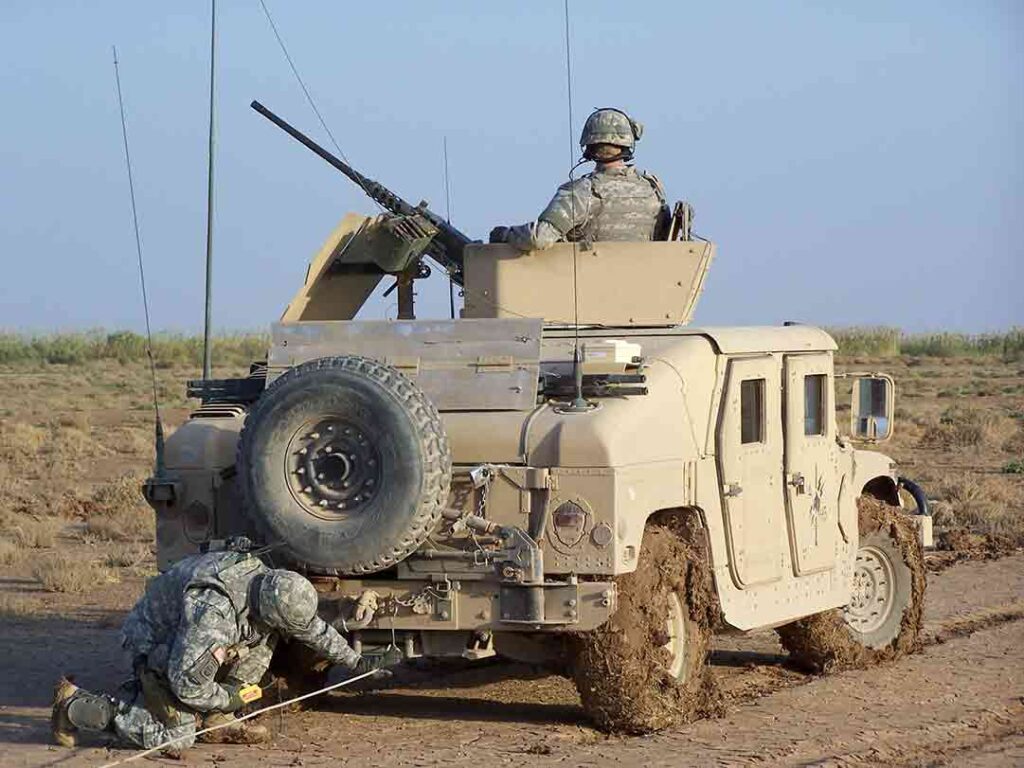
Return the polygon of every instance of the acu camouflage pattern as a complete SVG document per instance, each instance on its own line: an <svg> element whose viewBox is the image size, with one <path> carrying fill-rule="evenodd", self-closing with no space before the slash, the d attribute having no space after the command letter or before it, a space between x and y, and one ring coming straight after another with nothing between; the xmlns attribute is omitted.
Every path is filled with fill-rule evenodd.
<svg viewBox="0 0 1024 768"><path fill-rule="evenodd" d="M670 216L661 182L654 175L637 171L632 165L599 169L576 180L561 186L536 223L514 227L509 231L508 242L521 250L542 250L561 240L598 242L605 241L646 241L665 238Z"/></svg>
<svg viewBox="0 0 1024 768"><path fill-rule="evenodd" d="M589 145L598 144L609 144L622 147L632 151L643 132L642 124L633 120L622 111L612 108L603 108L595 111L590 115L585 123L581 133L580 144L581 148L585 148Z"/></svg>
<svg viewBox="0 0 1024 768"><path fill-rule="evenodd" d="M187 557L150 583L146 593L129 614L122 629L122 646L135 660L145 656L144 668L136 670L135 696L127 697L114 721L115 731L126 740L148 749L169 739L181 739L180 748L189 747L194 739L196 712L227 711L231 697L230 687L259 682L268 667L279 636L301 642L332 663L354 668L360 658L337 631L316 615L316 590L299 574L271 570L254 557L238 552L218 552ZM269 585L268 594L286 604L294 600L295 610L279 608L269 623L249 606L264 603L262 585ZM310 593L315 603L309 611Z"/></svg>

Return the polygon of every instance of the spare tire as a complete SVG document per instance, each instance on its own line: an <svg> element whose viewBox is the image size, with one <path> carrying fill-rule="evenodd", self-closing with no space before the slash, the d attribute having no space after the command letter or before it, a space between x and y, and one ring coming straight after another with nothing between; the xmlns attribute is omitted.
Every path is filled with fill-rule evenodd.
<svg viewBox="0 0 1024 768"><path fill-rule="evenodd" d="M392 566L417 549L436 527L449 494L451 474L450 447L437 409L413 382L392 367L362 357L344 356L312 360L289 370L273 382L252 408L240 437L237 462L245 506L266 544L275 545L274 554L309 572L332 575L373 573Z"/></svg>

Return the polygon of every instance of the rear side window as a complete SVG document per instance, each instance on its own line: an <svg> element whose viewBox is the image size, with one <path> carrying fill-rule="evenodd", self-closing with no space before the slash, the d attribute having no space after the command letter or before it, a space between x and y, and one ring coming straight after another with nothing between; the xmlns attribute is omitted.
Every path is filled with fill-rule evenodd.
<svg viewBox="0 0 1024 768"><path fill-rule="evenodd" d="M744 380L741 383L741 443L746 444L764 442L765 422L765 378Z"/></svg>
<svg viewBox="0 0 1024 768"><path fill-rule="evenodd" d="M826 389L827 377L824 373L804 376L804 432L806 436L824 435L826 426Z"/></svg>

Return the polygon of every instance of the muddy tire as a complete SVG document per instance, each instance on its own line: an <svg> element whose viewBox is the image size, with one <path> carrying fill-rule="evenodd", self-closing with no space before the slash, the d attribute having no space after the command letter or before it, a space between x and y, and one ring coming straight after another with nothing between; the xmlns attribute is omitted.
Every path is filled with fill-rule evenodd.
<svg viewBox="0 0 1024 768"><path fill-rule="evenodd" d="M451 452L438 412L420 388L394 368L359 356L316 359L291 369L275 380L251 410L239 440L237 464L245 507L266 543L276 545L273 556L309 572L332 575L372 573L391 567L415 550L436 527L448 496L451 476Z"/></svg>
<svg viewBox="0 0 1024 768"><path fill-rule="evenodd" d="M851 601L845 608L824 612L781 627L778 632L782 644L797 665L809 671L819 673L866 666L895 659L919 648L926 577L922 551L914 527L898 509L866 495L858 500L860 541L855 563Z"/></svg>
<svg viewBox="0 0 1024 768"><path fill-rule="evenodd" d="M618 578L617 608L610 620L596 630L574 637L571 643L572 673L584 710L597 726L605 731L633 734L649 733L705 715L711 684L706 662L710 642L712 617L710 575L705 559L665 527L648 526L643 541L637 571Z"/></svg>

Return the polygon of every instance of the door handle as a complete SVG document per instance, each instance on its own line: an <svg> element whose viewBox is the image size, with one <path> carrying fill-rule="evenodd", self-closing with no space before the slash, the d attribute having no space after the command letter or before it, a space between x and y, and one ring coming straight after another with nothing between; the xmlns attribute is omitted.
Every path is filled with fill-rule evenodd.
<svg viewBox="0 0 1024 768"><path fill-rule="evenodd" d="M804 476L800 473L794 473L787 476L787 484L793 486L796 490L798 494L803 494L806 490L806 481Z"/></svg>
<svg viewBox="0 0 1024 768"><path fill-rule="evenodd" d="M737 497L741 495L743 490L741 485L737 483L728 483L723 488L723 496L728 497Z"/></svg>

